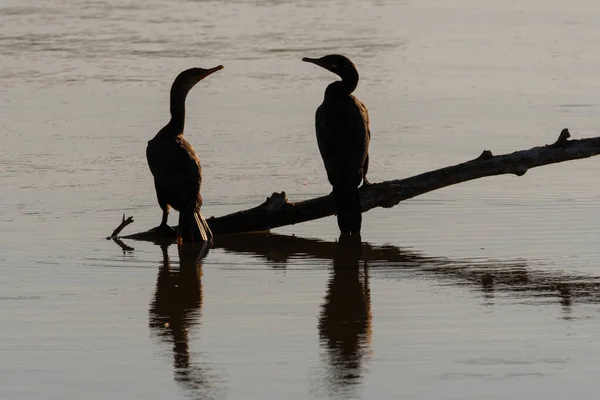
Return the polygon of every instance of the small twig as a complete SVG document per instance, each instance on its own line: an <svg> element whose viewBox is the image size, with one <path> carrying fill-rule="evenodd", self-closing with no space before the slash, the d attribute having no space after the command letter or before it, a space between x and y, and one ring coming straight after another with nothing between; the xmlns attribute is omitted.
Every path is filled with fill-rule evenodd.
<svg viewBox="0 0 600 400"><path fill-rule="evenodd" d="M125 218L125 214L123 214L122 221L120 225L116 228L110 236L106 238L108 240L117 238L118 234L128 225L134 222L133 216L127 217L129 218Z"/></svg>

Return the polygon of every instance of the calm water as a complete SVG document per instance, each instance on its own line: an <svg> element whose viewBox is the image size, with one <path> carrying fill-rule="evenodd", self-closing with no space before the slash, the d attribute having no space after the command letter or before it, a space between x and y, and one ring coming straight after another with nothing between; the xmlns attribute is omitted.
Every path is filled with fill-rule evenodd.
<svg viewBox="0 0 600 400"><path fill-rule="evenodd" d="M176 248L126 241L135 250L125 251L106 239L126 212L137 220L125 233L148 229L161 219L144 153L146 143L168 119L168 90L175 75L187 67L225 65L225 69L198 85L188 98L187 136L203 160L205 216L220 215L257 205L274 191L285 190L293 201L329 192L313 132L313 114L332 75L299 60L338 51L353 58L362 76L356 95L369 106L373 130L370 177L373 182L403 177L474 158L484 149L502 153L553 142L565 126L577 137L596 136L600 127L600 55L600 4L590 0L563 2L399 1L140 1L3 1L0 7L0 296L0 398L5 399L279 399L334 398L419 399L594 398L600 363L600 211L600 164L595 158L531 170L524 177L504 176L473 181L418 197L391 209L378 209L365 214L361 251L354 255L338 243L334 218L278 229L272 234L219 239L201 262Z"/></svg>

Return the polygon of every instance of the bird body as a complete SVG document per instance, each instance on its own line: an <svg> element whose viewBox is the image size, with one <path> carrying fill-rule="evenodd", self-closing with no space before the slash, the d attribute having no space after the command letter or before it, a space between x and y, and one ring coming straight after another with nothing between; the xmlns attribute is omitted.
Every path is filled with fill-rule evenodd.
<svg viewBox="0 0 600 400"><path fill-rule="evenodd" d="M352 95L342 97L325 97L324 101L317 109L315 117L315 124L318 147L323 160L329 181L333 187L338 186L358 187L366 174L368 167L368 154L370 138L368 112L365 106Z"/></svg>
<svg viewBox="0 0 600 400"><path fill-rule="evenodd" d="M206 76L221 69L222 65L208 70L197 68L193 68L182 72L176 79L171 89L171 120L148 143L146 150L146 155L149 167L154 179L156 193L158 202L163 212L161 224L157 229L170 229L167 224L169 207L179 211L178 242L204 242L212 239L212 233L201 212L202 198L200 191L202 180L202 173L200 161L192 145L183 137L185 117L185 101L187 94L192 87Z"/></svg>
<svg viewBox="0 0 600 400"><path fill-rule="evenodd" d="M177 210L196 210L202 206L202 198L200 191L202 176L200 161L191 144L181 135L174 137L163 137L159 134L148 142L146 153L149 166L154 178L158 201L162 208L170 206ZM161 162L168 159L170 162Z"/></svg>
<svg viewBox="0 0 600 400"><path fill-rule="evenodd" d="M326 89L323 103L318 107L315 117L315 128L319 150L322 157L329 181L332 186L339 228L342 233L360 234L362 222L360 199L358 195L358 188L361 182L369 184L366 178L369 161L369 149L370 137L369 118L367 108L352 93L358 84L358 73L350 60L343 56L337 55L330 55L317 59L304 58L303 60L323 67L339 75L343 80L331 83Z"/></svg>

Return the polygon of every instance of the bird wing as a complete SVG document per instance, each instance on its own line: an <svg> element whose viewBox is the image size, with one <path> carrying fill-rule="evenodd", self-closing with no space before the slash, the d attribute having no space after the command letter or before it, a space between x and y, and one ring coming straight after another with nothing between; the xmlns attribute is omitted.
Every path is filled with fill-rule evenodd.
<svg viewBox="0 0 600 400"><path fill-rule="evenodd" d="M368 112L365 106L353 97L352 95L342 101L336 99L335 103L327 100L316 110L316 129L318 146L323 159L330 183L334 186L342 185L356 187L362 178L362 169L367 156L370 138Z"/></svg>
<svg viewBox="0 0 600 400"><path fill-rule="evenodd" d="M202 203L202 199L200 195L201 177L201 169L200 162L192 146L183 137L179 137L155 142L150 141L147 147L147 159L158 189L164 193L168 203L176 209L198 209Z"/></svg>
<svg viewBox="0 0 600 400"><path fill-rule="evenodd" d="M360 112L363 117L363 119L365 127L366 134L365 135L365 158L368 156L370 140L370 119L367 107L361 102L357 99L355 97L355 100L360 110Z"/></svg>

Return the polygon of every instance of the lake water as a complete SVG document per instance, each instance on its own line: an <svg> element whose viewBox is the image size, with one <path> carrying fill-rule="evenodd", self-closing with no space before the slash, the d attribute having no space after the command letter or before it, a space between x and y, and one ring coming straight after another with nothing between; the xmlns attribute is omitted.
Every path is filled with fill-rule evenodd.
<svg viewBox="0 0 600 400"><path fill-rule="evenodd" d="M203 161L204 215L217 216L258 205L272 192L285 190L291 200L312 198L330 192L314 136L313 115L334 75L300 60L340 52L354 60L362 77L355 95L369 107L372 126L370 180L376 182L408 176L475 158L486 148L498 154L554 142L564 126L577 138L596 136L600 127L600 24L600 3L588 0L566 2L396 1L145 1L3 0L0 6L0 268L0 399L305 399L309 398L420 399L535 399L594 398L600 360L600 162L594 158L532 169L524 177L500 176L457 185L364 215L361 252L349 255L338 242L334 217L277 229L269 236L259 234L219 238L201 262L173 247L126 240L130 252L105 239L119 223L123 212L136 218L125 234L157 226L161 216L145 157L145 144L168 120L168 92L174 76L184 68L226 66L201 83L189 94L186 135Z"/></svg>

